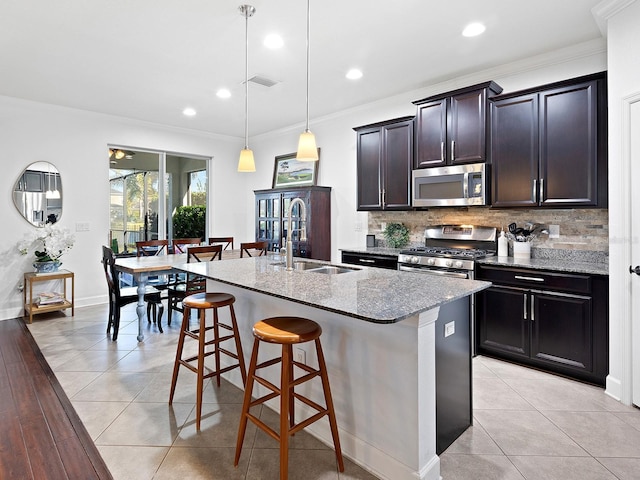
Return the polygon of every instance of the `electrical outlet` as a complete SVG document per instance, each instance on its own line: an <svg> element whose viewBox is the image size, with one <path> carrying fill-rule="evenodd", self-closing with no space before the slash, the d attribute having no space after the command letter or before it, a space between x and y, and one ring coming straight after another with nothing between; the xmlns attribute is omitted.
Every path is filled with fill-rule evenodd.
<svg viewBox="0 0 640 480"><path fill-rule="evenodd" d="M355 231L357 232L361 232L362 230L362 223L359 221L358 220L355 224Z"/></svg>
<svg viewBox="0 0 640 480"><path fill-rule="evenodd" d="M549 234L549 238L559 238L560 236L559 229L559 225L549 225L548 228Z"/></svg>
<svg viewBox="0 0 640 480"><path fill-rule="evenodd" d="M454 334L455 332L455 321L448 322L450 323L445 324L444 332L444 336L445 338Z"/></svg>
<svg viewBox="0 0 640 480"><path fill-rule="evenodd" d="M381 230L384 231L386 229L387 225L387 223L385 222L381 222Z"/></svg>
<svg viewBox="0 0 640 480"><path fill-rule="evenodd" d="M90 229L90 223L88 222L76 222L75 227L76 232L87 231L91 230Z"/></svg>
<svg viewBox="0 0 640 480"><path fill-rule="evenodd" d="M300 348L295 348L294 351L294 361L295 361L302 364L306 364L306 353L304 349Z"/></svg>

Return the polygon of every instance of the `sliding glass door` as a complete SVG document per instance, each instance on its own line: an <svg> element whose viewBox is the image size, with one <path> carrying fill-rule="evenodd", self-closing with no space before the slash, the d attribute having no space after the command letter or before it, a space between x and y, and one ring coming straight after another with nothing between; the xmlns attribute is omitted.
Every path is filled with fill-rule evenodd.
<svg viewBox="0 0 640 480"><path fill-rule="evenodd" d="M208 163L207 159L159 152L153 152L110 147L110 237L112 248L120 253L134 252L136 241L183 237L198 237L206 240L206 208L208 193Z"/></svg>

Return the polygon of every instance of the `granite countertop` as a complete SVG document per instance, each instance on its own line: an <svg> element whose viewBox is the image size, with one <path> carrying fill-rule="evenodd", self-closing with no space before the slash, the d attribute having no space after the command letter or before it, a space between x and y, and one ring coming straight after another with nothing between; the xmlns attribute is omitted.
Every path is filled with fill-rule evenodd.
<svg viewBox="0 0 640 480"><path fill-rule="evenodd" d="M495 265L509 267L520 267L541 270L559 271L569 273L580 273L598 275L608 275L608 262L600 262L578 261L568 259L554 258L539 258L523 259L511 257L501 257L495 256L477 260L477 264Z"/></svg>
<svg viewBox="0 0 640 480"><path fill-rule="evenodd" d="M346 252L373 254L391 256L398 256L401 250L405 249L408 247L400 248L376 247L364 247L360 248L340 248L339 250Z"/></svg>
<svg viewBox="0 0 640 480"><path fill-rule="evenodd" d="M493 256L478 260L477 263L510 267L517 267L573 273L581 273L599 275L608 275L608 255L604 252L600 252L562 249L532 248L532 259L524 260L512 257L501 257ZM361 248L342 248L341 251L360 253L388 255L397 256L402 249L375 247Z"/></svg>
<svg viewBox="0 0 640 480"><path fill-rule="evenodd" d="M270 256L177 265L177 269L205 276L213 280L348 316L376 323L395 323L414 315L490 287L490 282L434 276L376 268L360 267L352 272L339 274L324 274L307 271L286 271L283 265L284 256L268 255Z"/></svg>

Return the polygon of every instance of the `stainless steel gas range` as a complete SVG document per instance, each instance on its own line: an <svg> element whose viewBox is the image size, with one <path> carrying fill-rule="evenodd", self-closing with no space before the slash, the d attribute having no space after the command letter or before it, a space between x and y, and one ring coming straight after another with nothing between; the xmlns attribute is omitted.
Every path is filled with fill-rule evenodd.
<svg viewBox="0 0 640 480"><path fill-rule="evenodd" d="M497 231L495 227L464 225L441 225L426 227L425 232L425 246L412 248L401 251L398 258L398 269L404 271L415 271L429 274L451 276L461 278L473 278L476 260L490 256L495 255L497 248Z"/></svg>
<svg viewBox="0 0 640 480"><path fill-rule="evenodd" d="M439 225L425 228L425 246L413 248L401 251L398 257L398 270L407 271L469 279L474 279L475 260L495 255L497 250L497 229L492 227L465 225ZM471 352L475 357L475 295L472 294L470 308L470 330Z"/></svg>

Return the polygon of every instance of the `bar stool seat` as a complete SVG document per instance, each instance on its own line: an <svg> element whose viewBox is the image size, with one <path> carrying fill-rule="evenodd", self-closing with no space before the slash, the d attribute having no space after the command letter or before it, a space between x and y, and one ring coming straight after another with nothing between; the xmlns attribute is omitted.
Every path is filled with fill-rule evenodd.
<svg viewBox="0 0 640 480"><path fill-rule="evenodd" d="M344 472L344 465L340 445L335 414L324 357L320 341L322 330L319 324L312 320L300 317L288 317L284 316L264 319L256 323L253 328L254 342L247 379L238 435L234 465L238 465L248 419L280 443L280 480L288 479L288 437L327 415L329 420L339 471ZM280 395L280 413L279 434L261 420L250 413L250 408L272 399ZM315 342L318 364L318 370L294 360L291 346L311 341ZM295 387L319 376L321 379L326 406L325 408L314 401L295 392ZM258 364L259 345L261 341L282 345L282 356ZM257 370L277 364L281 362L281 383L280 387L255 374ZM319 412L296 424L295 422L294 400L298 400ZM272 392L252 401L251 399L254 380ZM298 378L294 377L294 365L306 373Z"/></svg>
<svg viewBox="0 0 640 480"><path fill-rule="evenodd" d="M203 390L204 388L204 380L215 376L219 388L221 374L236 368L240 369L243 384L246 383L246 373L243 354L233 305L236 299L233 295L225 293L209 293L201 292L189 296L183 299L183 319L180 331L172 379L169 404L172 404L180 366L183 366L197 374L196 423L196 430L200 430ZM182 358L184 343L187 337L198 341L198 354L187 358ZM218 308L229 307L230 311L231 325L226 324L219 321ZM189 326L190 313L192 309L198 310L199 328L191 330ZM213 354L215 358L215 369L211 370L205 375L205 358ZM221 352L232 358L237 362L221 368L220 357ZM221 346L222 343L232 339L235 343L235 353ZM206 312L209 308L213 310L213 325L206 326ZM220 336L220 328L230 331L227 335ZM213 339L207 340L207 332L213 330ZM208 346L214 346L211 350L207 351Z"/></svg>

